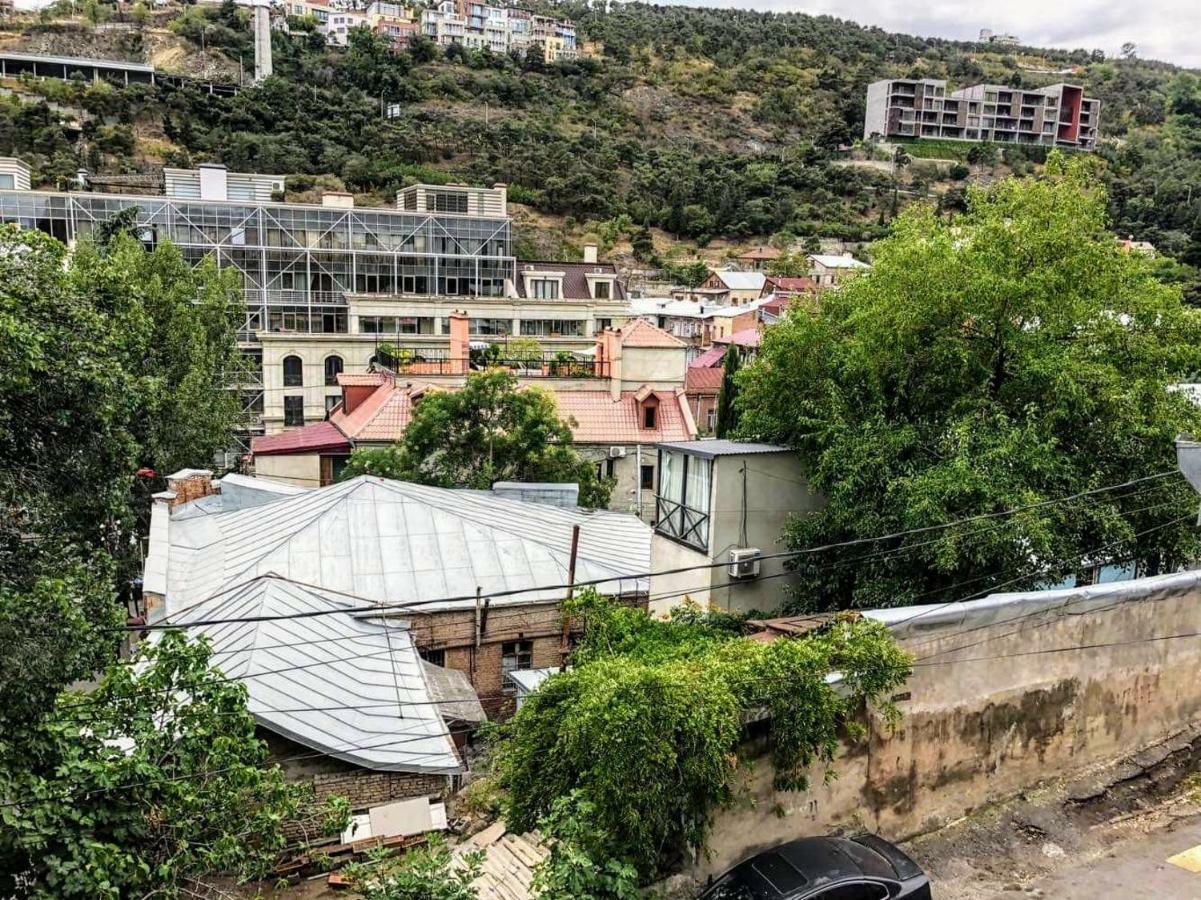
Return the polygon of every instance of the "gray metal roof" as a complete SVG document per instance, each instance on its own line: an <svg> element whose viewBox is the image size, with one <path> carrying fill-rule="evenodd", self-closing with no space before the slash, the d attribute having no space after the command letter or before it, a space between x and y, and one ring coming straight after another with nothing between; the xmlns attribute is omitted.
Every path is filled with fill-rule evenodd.
<svg viewBox="0 0 1201 900"><path fill-rule="evenodd" d="M74 57L29 53L4 50L0 52L0 58L8 60L86 67L93 67L135 72L151 73L155 71L154 66L147 64L127 61L95 58Z"/></svg>
<svg viewBox="0 0 1201 900"><path fill-rule="evenodd" d="M388 771L454 773L462 767L410 635L404 627L347 613L311 617L194 626L188 632L207 635L213 644L213 667L248 686L248 709L262 726L310 748L365 768ZM189 622L266 616L270 617L353 606L353 602L281 578L262 578L172 615L171 621L187 627Z"/></svg>
<svg viewBox="0 0 1201 900"><path fill-rule="evenodd" d="M166 612L170 614L258 576L273 574L346 595L342 599L393 604L416 603L415 613L472 607L477 585L485 596L498 591L522 591L492 600L494 607L560 599L562 591L533 589L567 582L572 525L582 526L576 574L578 582L604 579L600 589L614 593L635 594L647 590L646 578L631 577L650 570L650 528L631 514L561 508L480 494L363 476L343 483L278 499L255 507L195 516L172 516L167 526ZM473 599L430 603L449 597L469 597Z"/></svg>
<svg viewBox="0 0 1201 900"><path fill-rule="evenodd" d="M702 440L682 442L667 442L656 444L659 448L680 451L703 458L711 458L722 456L792 452L788 447L763 443L745 442L722 439L702 439Z"/></svg>
<svg viewBox="0 0 1201 900"><path fill-rule="evenodd" d="M535 691L551 676L561 671L560 667L547 667L549 668L515 670L508 673L508 676L518 689L519 695L525 695Z"/></svg>

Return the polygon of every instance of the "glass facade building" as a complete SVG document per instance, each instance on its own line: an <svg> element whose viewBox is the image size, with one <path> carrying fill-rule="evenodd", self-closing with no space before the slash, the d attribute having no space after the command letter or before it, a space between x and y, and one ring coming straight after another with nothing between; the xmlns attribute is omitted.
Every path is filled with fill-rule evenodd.
<svg viewBox="0 0 1201 900"><path fill-rule="evenodd" d="M43 231L67 244L90 235L97 224L130 207L138 208L139 237L149 247L161 240L174 242L193 265L211 257L219 268L238 272L247 304L242 339L253 341L258 333L340 334L348 331L346 294L377 294L440 297L501 297L513 295L515 276L510 219L505 215L489 216L367 208L184 199L172 197L0 190L0 220Z"/></svg>

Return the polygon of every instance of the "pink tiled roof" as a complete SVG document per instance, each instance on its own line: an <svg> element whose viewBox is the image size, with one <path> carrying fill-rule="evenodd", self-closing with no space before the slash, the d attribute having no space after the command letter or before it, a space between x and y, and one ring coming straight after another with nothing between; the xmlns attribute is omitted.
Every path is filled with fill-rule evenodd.
<svg viewBox="0 0 1201 900"><path fill-rule="evenodd" d="M349 453L351 446L344 434L327 420L294 430L254 438L251 447L251 455L274 455L341 451Z"/></svg>
<svg viewBox="0 0 1201 900"><path fill-rule="evenodd" d="M727 344L731 343L743 347L758 347L760 344L760 334L758 328L749 328L735 332L728 337L715 339L715 343Z"/></svg>
<svg viewBox="0 0 1201 900"><path fill-rule="evenodd" d="M766 283L775 290L785 292L815 292L817 288L815 282L809 277L777 277L769 276Z"/></svg>
<svg viewBox="0 0 1201 900"><path fill-rule="evenodd" d="M719 367L723 362L726 350L725 345L717 345L710 348L700 355L690 363L689 368L704 368Z"/></svg>
<svg viewBox="0 0 1201 900"><path fill-rule="evenodd" d="M687 372L686 379L686 390L689 394L700 393L714 393L719 390L724 374L723 367L690 367Z"/></svg>
<svg viewBox="0 0 1201 900"><path fill-rule="evenodd" d="M618 400L614 400L609 391L563 391L555 394L559 415L570 422L575 420L572 429L575 442L585 444L655 443L662 441L679 441L695 439L697 431L682 394L669 391L654 392L659 401L655 429L643 428L634 392L623 392Z"/></svg>
<svg viewBox="0 0 1201 900"><path fill-rule="evenodd" d="M350 373L343 372L337 375L337 382L339 386L364 386L381 385L389 380L388 376L380 372Z"/></svg>
<svg viewBox="0 0 1201 900"><path fill-rule="evenodd" d="M409 387L399 388L389 378L350 413L343 412L341 404L331 413L330 422L349 438L357 442L392 442L400 439L412 416L412 395Z"/></svg>
<svg viewBox="0 0 1201 900"><path fill-rule="evenodd" d="M617 330L622 347L678 347L687 346L685 342L648 321L640 318L630 320Z"/></svg>
<svg viewBox="0 0 1201 900"><path fill-rule="evenodd" d="M781 257L781 251L771 247L764 247L760 246L739 254L738 259L767 260L773 260Z"/></svg>

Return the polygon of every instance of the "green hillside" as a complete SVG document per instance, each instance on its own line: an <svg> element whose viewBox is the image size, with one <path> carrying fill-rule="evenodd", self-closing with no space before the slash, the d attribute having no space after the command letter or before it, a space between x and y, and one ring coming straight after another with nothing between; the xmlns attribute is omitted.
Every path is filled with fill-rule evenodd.
<svg viewBox="0 0 1201 900"><path fill-rule="evenodd" d="M1012 48L1003 53L980 45L898 35L826 17L625 3L609 11L566 1L553 10L576 21L584 38L604 46L602 57L555 65L452 48L446 54L426 41L397 55L363 32L344 50L331 48L301 19L274 37L276 79L224 99L189 89L10 83L6 86L88 112L78 130L60 124L61 112L11 99L0 104L0 152L28 156L45 184L68 178L81 164L103 173L216 159L235 169L294 174L289 190L341 185L369 201L386 202L398 187L417 179L508 183L512 198L547 221L601 230L615 241L649 226L702 245L715 240L752 241L783 231L798 235L870 241L909 197L942 197L945 209L956 208L956 181L986 179L1039 162L1015 149L985 165L951 167L916 161L895 175L862 150L850 161L836 151L861 134L865 85L895 74L941 77L958 84L989 80L1034 86L1065 80L1080 82L1103 102L1101 160L1111 188L1113 226L1192 264L1201 263L1201 175L1201 84L1193 73L1142 59L1104 60L1097 51ZM135 7L137 28L106 49L192 74L232 76L253 54L245 10L229 4L218 8L181 7L158 13ZM41 47L57 35L67 47L87 46L96 29L79 17L8 24L5 45ZM387 105L401 104L398 117L383 117Z"/></svg>

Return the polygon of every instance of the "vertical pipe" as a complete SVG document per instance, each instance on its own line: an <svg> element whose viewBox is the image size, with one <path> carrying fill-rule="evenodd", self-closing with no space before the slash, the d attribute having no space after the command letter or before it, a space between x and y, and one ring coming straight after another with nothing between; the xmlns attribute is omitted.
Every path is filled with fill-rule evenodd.
<svg viewBox="0 0 1201 900"><path fill-rule="evenodd" d="M580 529L580 525L573 525L570 551L568 573L568 587L566 597L568 605L573 598ZM562 617L561 656L560 671L565 671L570 647L569 639L571 619L569 611L564 609Z"/></svg>

